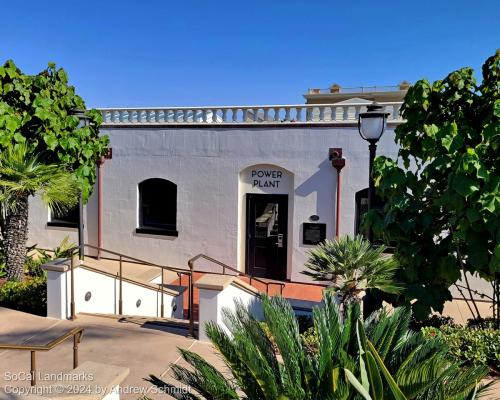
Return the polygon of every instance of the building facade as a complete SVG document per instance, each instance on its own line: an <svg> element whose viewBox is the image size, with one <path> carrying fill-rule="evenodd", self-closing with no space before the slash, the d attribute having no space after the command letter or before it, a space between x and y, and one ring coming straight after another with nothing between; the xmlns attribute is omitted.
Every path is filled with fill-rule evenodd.
<svg viewBox="0 0 500 400"><path fill-rule="evenodd" d="M200 252L255 276L296 281L308 281L302 273L310 249L323 238L334 238L337 227L341 235L355 233L360 214L366 206L366 189L368 185L368 144L358 135L357 116L373 101L381 101L389 114L387 128L378 145L378 153L395 158L398 150L394 140L394 128L400 123L399 110L404 91L397 89L389 97L389 90L381 90L381 99L373 89L364 99L362 90L351 91L340 98L338 91L332 92L330 101L324 94L315 103L314 94L306 95L307 104L286 106L216 107L115 109L101 109L105 120L100 133L109 136L113 155L99 167L99 181L84 211L85 242L97 246L146 260L174 267L187 268L187 260ZM77 243L78 214L55 216L36 198L30 204L30 243L43 248L54 248L66 236ZM330 149L341 150L346 165L341 171L341 186L331 158L339 156Z"/></svg>

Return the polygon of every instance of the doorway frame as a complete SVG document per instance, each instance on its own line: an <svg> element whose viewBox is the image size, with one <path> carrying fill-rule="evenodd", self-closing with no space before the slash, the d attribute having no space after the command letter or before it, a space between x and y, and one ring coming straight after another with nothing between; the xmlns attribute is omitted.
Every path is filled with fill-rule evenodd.
<svg viewBox="0 0 500 400"><path fill-rule="evenodd" d="M249 229L251 225L250 223L250 208L249 206L252 198L269 198L271 202L272 199L281 200L286 206L284 217L286 222L286 226L284 230L285 234L285 237L283 241L283 260L279 274L280 278L270 278L266 277L265 279L271 279L283 281L288 280L289 248L290 220L289 208L290 206L290 198L289 194L246 193L244 196L245 212L245 224L244 228L245 246L245 255L244 266L246 274L250 275L250 267L249 263L250 259L249 255L250 253L250 234Z"/></svg>

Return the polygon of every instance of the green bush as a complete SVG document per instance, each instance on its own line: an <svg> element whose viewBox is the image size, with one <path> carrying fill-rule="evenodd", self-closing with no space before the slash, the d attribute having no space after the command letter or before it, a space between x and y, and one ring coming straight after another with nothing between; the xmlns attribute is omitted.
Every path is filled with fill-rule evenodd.
<svg viewBox="0 0 500 400"><path fill-rule="evenodd" d="M437 314L435 314L422 321L417 320L412 314L412 318L410 322L410 329L415 332L419 332L423 328L427 327L440 328L443 326L454 326L455 324L454 319L451 317L444 316Z"/></svg>
<svg viewBox="0 0 500 400"><path fill-rule="evenodd" d="M405 308L394 309L391 313L381 310L362 321L360 304L354 303L342 310L333 294L326 292L322 307L315 308L313 321L318 340L317 350L311 355L299 333L299 323L289 302L281 297L262 297L264 324L258 321L242 303L237 302L235 311L224 310L223 315L229 332L215 322L208 323L205 327L207 335L227 366L222 373L198 354L184 349L178 349L186 364L171 365L171 375L183 385L177 388L153 374L146 380L178 399L236 399L263 400L374 399L457 400L472 399L486 389L478 383L488 374L487 366L468 367L446 357L448 347L440 340L428 341L422 334L409 332L410 310ZM188 396L181 390L183 386L193 389ZM273 344L269 337L275 338Z"/></svg>
<svg viewBox="0 0 500 400"><path fill-rule="evenodd" d="M50 259L43 256L35 257L27 256L25 261L24 268L25 275L32 277L42 277L46 276L46 272L40 267Z"/></svg>
<svg viewBox="0 0 500 400"><path fill-rule="evenodd" d="M439 329L430 327L421 329L427 339L442 338L449 347L449 355L456 360L460 361L465 365L470 365L474 366L487 365L495 372L499 372L500 358L500 331L492 329L483 329L459 326L444 326Z"/></svg>
<svg viewBox="0 0 500 400"><path fill-rule="evenodd" d="M314 355L318 353L319 345L319 338L316 330L314 326L313 326L300 335L302 343L308 355Z"/></svg>
<svg viewBox="0 0 500 400"><path fill-rule="evenodd" d="M46 316L46 306L47 300L46 283L46 279L43 275L38 277L32 277L20 282L14 281L7 281L0 289L0 306L38 315Z"/></svg>
<svg viewBox="0 0 500 400"><path fill-rule="evenodd" d="M486 317L488 318L482 318L468 319L467 322L467 327L486 329L490 328L493 329L495 328L495 318L491 317Z"/></svg>
<svg viewBox="0 0 500 400"><path fill-rule="evenodd" d="M301 338L302 343L309 354L313 355L317 352L318 346L318 336L316 331L314 327L314 322L312 316L304 315L300 315L296 317L299 329L299 333ZM278 348L267 323L263 321L259 323L262 330L265 335L269 340L273 346L275 352L279 352Z"/></svg>

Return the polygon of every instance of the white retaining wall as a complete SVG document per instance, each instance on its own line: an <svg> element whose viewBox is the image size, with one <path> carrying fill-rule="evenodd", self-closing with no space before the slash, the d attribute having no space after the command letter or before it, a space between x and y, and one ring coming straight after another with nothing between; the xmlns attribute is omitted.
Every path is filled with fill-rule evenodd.
<svg viewBox="0 0 500 400"><path fill-rule="evenodd" d="M118 314L119 308L119 279L80 267L76 267L75 272L75 313L84 312L89 313ZM123 307L122 314L155 317L161 317L161 295L158 291L129 282L123 281L122 285L123 295ZM47 290L47 316L66 320L71 314L70 306L71 292L71 270L54 271L46 267L48 273ZM183 318L183 298L182 293L177 296L163 293L164 307L164 317ZM90 297L85 297L90 292Z"/></svg>

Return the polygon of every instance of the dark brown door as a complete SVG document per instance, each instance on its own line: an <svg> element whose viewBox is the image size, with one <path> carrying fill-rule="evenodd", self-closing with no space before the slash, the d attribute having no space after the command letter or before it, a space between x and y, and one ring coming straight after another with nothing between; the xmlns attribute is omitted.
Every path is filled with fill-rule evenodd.
<svg viewBox="0 0 500 400"><path fill-rule="evenodd" d="M253 276L274 279L286 279L287 243L288 203L288 195L246 194L247 223L246 254L246 269L247 273Z"/></svg>

